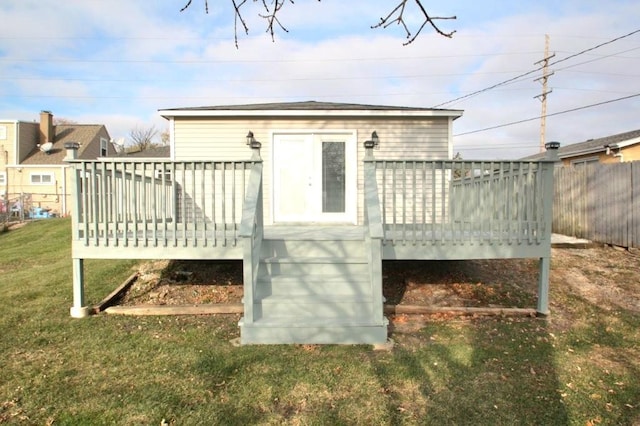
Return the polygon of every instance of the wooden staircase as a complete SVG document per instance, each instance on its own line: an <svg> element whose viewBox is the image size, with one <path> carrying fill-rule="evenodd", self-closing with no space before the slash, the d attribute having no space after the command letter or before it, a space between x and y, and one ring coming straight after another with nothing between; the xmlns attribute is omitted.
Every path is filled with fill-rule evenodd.
<svg viewBox="0 0 640 426"><path fill-rule="evenodd" d="M309 227L265 228L253 299L249 307L253 312L253 322L249 323L243 318L240 323L242 344L281 344L288 343L311 344L373 344L387 342L387 321L383 316L381 290L371 278L372 270L362 227L351 226L329 227ZM245 313L249 302L245 300Z"/></svg>

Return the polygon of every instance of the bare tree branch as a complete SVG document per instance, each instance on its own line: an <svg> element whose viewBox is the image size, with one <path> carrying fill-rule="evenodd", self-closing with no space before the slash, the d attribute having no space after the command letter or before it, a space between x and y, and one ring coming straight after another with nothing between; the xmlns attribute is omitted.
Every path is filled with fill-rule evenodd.
<svg viewBox="0 0 640 426"><path fill-rule="evenodd" d="M276 15L280 10L284 4L286 0L275 0L273 10L270 15L269 12L270 12L265 0L262 0L263 5L267 13L264 15L259 13L259 16L267 20L268 25L266 31L270 33L273 42L275 41L274 36L274 22L284 31L288 33L289 32L282 24ZM288 0L293 4L295 2L292 0Z"/></svg>
<svg viewBox="0 0 640 426"><path fill-rule="evenodd" d="M424 20L413 36L407 25L405 19L406 5L409 0L401 0L399 4L385 17L380 19L379 23L370 28L386 28L394 23L402 25L405 31L408 41L402 44L405 46L412 43L418 36L424 27L428 24L439 34L450 39L456 31L446 32L440 29L434 21L437 20L453 20L458 18L456 16L442 17L433 17L428 14L422 3L422 0L412 0L419 9Z"/></svg>
<svg viewBox="0 0 640 426"><path fill-rule="evenodd" d="M153 140L158 133L158 131L155 126L152 126L145 128L137 126L130 131L129 136L131 140L131 147L138 151L143 151L155 145Z"/></svg>
<svg viewBox="0 0 640 426"><path fill-rule="evenodd" d="M425 26L430 25L436 33L447 38L451 38L456 31L455 30L448 32L441 30L435 21L442 20L456 20L457 16L439 17L430 16L422 3L423 0L400 0L396 7L384 18L380 18L380 22L370 28L386 28L395 23L402 26L406 34L407 41L403 45L408 45L415 41ZM252 0L252 4L261 1L266 13L258 13L258 16L266 20L267 24L266 32L270 34L273 42L275 40L275 33L277 28L285 32L289 32L279 19L279 14L283 6L288 2L294 5L294 0L269 0ZM249 29L240 9L246 4L248 0L231 0L234 8L234 41L237 49L238 47L238 22L246 34L249 34ZM413 4L418 8L418 12L423 19L421 24L414 34L410 30L405 19L405 14L413 12L407 12L407 3ZM183 12L191 6L193 0L189 0L179 12ZM208 13L208 0L204 0L205 11Z"/></svg>

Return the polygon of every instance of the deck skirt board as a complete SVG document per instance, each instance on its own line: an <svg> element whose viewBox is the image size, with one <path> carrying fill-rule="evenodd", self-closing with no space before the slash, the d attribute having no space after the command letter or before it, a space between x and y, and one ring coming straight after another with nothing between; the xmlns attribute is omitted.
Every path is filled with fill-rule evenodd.
<svg viewBox="0 0 640 426"><path fill-rule="evenodd" d="M242 244L237 226L210 225L201 229L166 229L168 224L158 224L158 229L140 227L135 232L130 225L125 233L122 226L115 223L101 230L88 229L85 239L85 230L81 227L76 238L72 240L74 257L89 258L125 258L130 255L137 258L214 259L242 259ZM496 257L517 258L542 257L549 251L551 237L504 232L500 233L476 230L459 231L426 231L422 234L416 230L414 239L414 226L403 227L398 225L386 227L383 242L383 259L471 259ZM362 253L358 261L354 253L360 252L363 239L363 226L307 226L308 230L301 230L302 226L287 227L279 225L265 227L262 254L266 264L315 262L320 263L344 263L345 258L350 257L350 263L366 263L366 258ZM288 249L305 255L289 256Z"/></svg>

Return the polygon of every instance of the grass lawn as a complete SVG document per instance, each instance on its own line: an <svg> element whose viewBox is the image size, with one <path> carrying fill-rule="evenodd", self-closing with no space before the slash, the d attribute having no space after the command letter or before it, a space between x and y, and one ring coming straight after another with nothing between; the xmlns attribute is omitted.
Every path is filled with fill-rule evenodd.
<svg viewBox="0 0 640 426"><path fill-rule="evenodd" d="M414 331L392 335L397 344L391 352L375 352L368 346L261 346L233 347L230 340L238 336L237 316L129 317L100 315L81 320L69 318L71 299L70 221L64 218L36 222L0 235L0 423L73 425L86 424L160 425L221 424L323 424L544 425L640 425L640 315L637 310L603 307L552 281L552 315L548 320L524 318L429 319ZM90 304L98 302L134 271L136 261L86 261L87 295ZM562 267L553 259L552 276Z"/></svg>

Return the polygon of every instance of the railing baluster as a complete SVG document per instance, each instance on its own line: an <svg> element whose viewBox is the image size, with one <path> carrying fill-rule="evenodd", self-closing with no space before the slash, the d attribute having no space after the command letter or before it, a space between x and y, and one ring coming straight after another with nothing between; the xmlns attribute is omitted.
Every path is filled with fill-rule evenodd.
<svg viewBox="0 0 640 426"><path fill-rule="evenodd" d="M193 221L192 230L192 245L197 247L197 231L198 227L197 212L196 204L197 196L196 171L197 166L195 162L191 162L191 183L192 193L190 198L192 207L192 223ZM188 239L184 240L187 241Z"/></svg>
<svg viewBox="0 0 640 426"><path fill-rule="evenodd" d="M208 242L207 239L207 215L205 191L205 186L206 174L207 170L206 163L201 163L200 191L201 199L200 203L201 207L202 233L203 243L203 247L207 247Z"/></svg>
<svg viewBox="0 0 640 426"><path fill-rule="evenodd" d="M153 230L152 234L153 236L153 247L158 247L158 236L157 207L158 175L157 177L159 163L153 162L151 165L151 186L150 190L152 199L151 200L152 207L151 208L152 216L151 218ZM160 179L162 178L162 174L160 174Z"/></svg>
<svg viewBox="0 0 640 426"><path fill-rule="evenodd" d="M422 245L424 245L426 236L425 234L426 230L426 190L427 186L426 181L426 161L421 161L422 167L422 173L421 184L422 188L421 193L422 215L421 235L421 239Z"/></svg>
<svg viewBox="0 0 640 426"><path fill-rule="evenodd" d="M148 222L147 220L149 212L148 213L149 205L151 204L147 198L147 186L151 183L147 174L147 162L142 162L141 179L141 195L142 205L140 206L141 218L141 222L143 238L143 246L148 247Z"/></svg>
<svg viewBox="0 0 640 426"><path fill-rule="evenodd" d="M107 205L109 198L107 193L106 176L106 162L101 162L99 167L100 169L100 179L99 183L100 187L100 222L102 225L101 233L101 237L104 242L108 247L108 221L106 220L107 212Z"/></svg>
<svg viewBox="0 0 640 426"><path fill-rule="evenodd" d="M524 167L521 163L518 168L518 196L519 200L518 207L518 244L521 244L522 242L523 235L525 231L525 219L524 214L526 210L525 203L524 192L525 184L524 186L525 180L523 175L523 171Z"/></svg>
<svg viewBox="0 0 640 426"><path fill-rule="evenodd" d="M221 200L222 230L222 243L226 248L227 242L227 234L226 211L226 162L221 162Z"/></svg>
<svg viewBox="0 0 640 426"><path fill-rule="evenodd" d="M386 196L387 190L386 186L387 184L386 179L387 175L386 170L387 172L387 162L382 160L382 206L383 206L382 210L382 214L383 218L382 219L383 229L386 237L387 213L387 203ZM385 240L383 237L383 243Z"/></svg>
<svg viewBox="0 0 640 426"><path fill-rule="evenodd" d="M91 187L90 185L91 196L91 216L93 227L93 238L94 246L99 246L99 199L98 194L97 171L96 162L90 163L91 167L90 176L89 176Z"/></svg>
<svg viewBox="0 0 640 426"><path fill-rule="evenodd" d="M82 209L83 229L83 233L84 245L87 246L89 245L89 240L88 242L89 234L88 204L87 200L88 194L88 188L86 176L87 172L87 163L82 163L79 180L82 193L81 195L82 199Z"/></svg>
<svg viewBox="0 0 640 426"><path fill-rule="evenodd" d="M120 182L117 177L119 172L118 169L118 163L113 163L113 169L112 167L110 182L111 180L111 187L113 200L112 204L113 212L113 229L114 243L116 247L121 245L119 234L121 232L120 227L121 194L122 192L120 185Z"/></svg>
<svg viewBox="0 0 640 426"><path fill-rule="evenodd" d="M230 163L232 168L231 171L232 175L231 192L232 213L231 213L233 220L232 224L233 228L233 239L232 244L234 247L237 243L237 229L236 206L236 164L238 164L234 161Z"/></svg>
<svg viewBox="0 0 640 426"><path fill-rule="evenodd" d="M216 192L216 163L211 161L211 218L213 222L213 244L215 247L218 243L218 238L217 233L218 227L218 223L216 207L216 197L213 196Z"/></svg>
<svg viewBox="0 0 640 426"><path fill-rule="evenodd" d="M406 215L407 207L406 209L407 189L407 169L406 171L407 162L403 160L402 165L402 224L402 242L404 246L406 243L406 230L407 224Z"/></svg>

